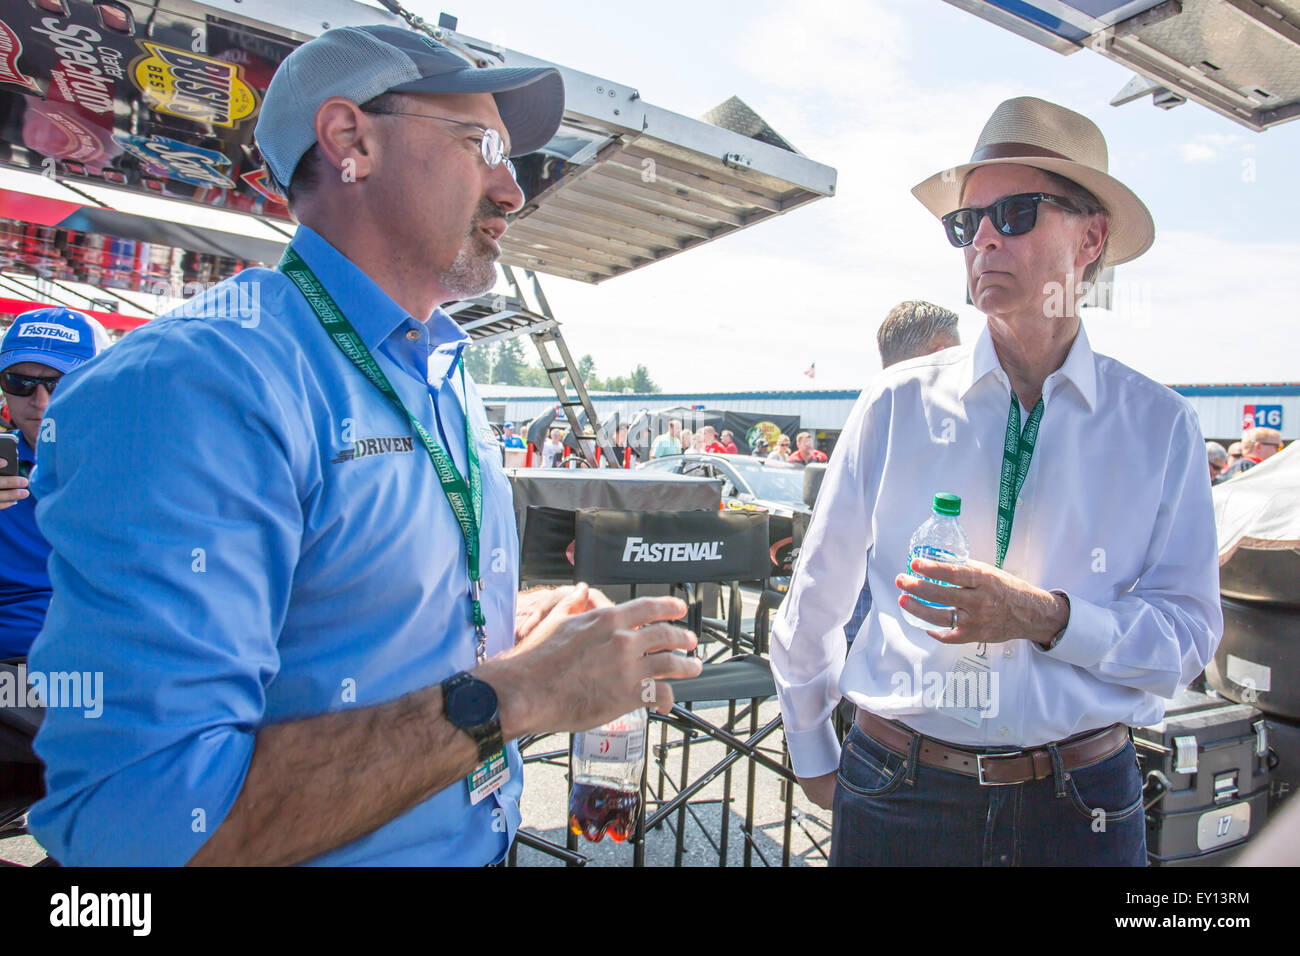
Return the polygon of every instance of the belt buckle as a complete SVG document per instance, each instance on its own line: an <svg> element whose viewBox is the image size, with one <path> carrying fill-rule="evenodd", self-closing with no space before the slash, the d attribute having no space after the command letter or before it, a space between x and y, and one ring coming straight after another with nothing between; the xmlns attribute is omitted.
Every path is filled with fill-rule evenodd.
<svg viewBox="0 0 1300 956"><path fill-rule="evenodd" d="M977 770L978 781L981 786L998 786L1015 785L1011 782L1002 782L986 781L984 773L984 762L985 758L993 760L1000 758L1008 758L1022 756L1024 751L1015 751L1015 752L992 754L976 754Z"/></svg>

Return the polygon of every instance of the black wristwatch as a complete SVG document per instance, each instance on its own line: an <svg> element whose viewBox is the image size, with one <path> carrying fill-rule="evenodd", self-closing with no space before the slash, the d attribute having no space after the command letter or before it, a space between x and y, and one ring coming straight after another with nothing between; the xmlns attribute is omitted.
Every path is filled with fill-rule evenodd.
<svg viewBox="0 0 1300 956"><path fill-rule="evenodd" d="M502 749L503 744L497 696L493 688L487 683L463 671L448 678L441 683L444 714L451 723L469 734L478 747L478 761L485 761Z"/></svg>

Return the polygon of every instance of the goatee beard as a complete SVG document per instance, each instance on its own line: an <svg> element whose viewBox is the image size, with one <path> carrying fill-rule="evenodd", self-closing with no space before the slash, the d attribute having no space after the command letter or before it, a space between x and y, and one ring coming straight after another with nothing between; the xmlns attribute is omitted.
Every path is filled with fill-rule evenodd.
<svg viewBox="0 0 1300 956"><path fill-rule="evenodd" d="M480 204L473 218L465 241L453 262L439 277L441 284L459 299L468 298L487 292L496 284L497 278L495 263L497 254L480 232L481 223L488 218L504 218L505 212L494 203L485 199Z"/></svg>

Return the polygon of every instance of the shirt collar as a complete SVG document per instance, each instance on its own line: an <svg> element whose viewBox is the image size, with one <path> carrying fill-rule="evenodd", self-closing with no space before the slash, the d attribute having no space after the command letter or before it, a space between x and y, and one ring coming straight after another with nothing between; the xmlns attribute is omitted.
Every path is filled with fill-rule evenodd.
<svg viewBox="0 0 1300 956"><path fill-rule="evenodd" d="M1096 377L1095 358L1081 322L1078 332L1065 361L1059 369L1049 375L1044 384L1044 404L1049 402L1062 381L1069 381L1082 397L1090 412L1096 409ZM969 378L962 393L963 398L984 378L992 374L1010 391L1009 380L1001 367L986 323L979 336L971 353Z"/></svg>
<svg viewBox="0 0 1300 956"><path fill-rule="evenodd" d="M418 322L425 325L432 348L439 350L449 349L457 354L470 337L439 307L426 319L416 319L400 306L364 272L326 240L308 226L300 224L291 243L356 330L365 346L372 351L402 325L409 322Z"/></svg>

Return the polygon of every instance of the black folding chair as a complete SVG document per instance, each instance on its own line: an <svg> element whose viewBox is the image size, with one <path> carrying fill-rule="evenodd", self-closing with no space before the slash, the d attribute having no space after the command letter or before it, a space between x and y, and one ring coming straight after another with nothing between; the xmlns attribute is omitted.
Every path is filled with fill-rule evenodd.
<svg viewBox="0 0 1300 956"><path fill-rule="evenodd" d="M648 765L642 781L640 816L633 841L635 865L644 865L646 833L675 819L674 866L683 862L687 815L701 828L708 842L719 852L719 866L727 861L734 764L744 759L747 770L743 860L749 866L755 849L767 863L754 835L756 767L761 766L793 782L783 737L781 751L770 751L762 744L783 726L779 715L759 727L759 703L776 695L768 661L757 654L737 654L728 660L706 663L699 678L671 682L675 704L669 715L651 715L660 725L660 743L652 750L658 774L654 800L648 799ZM630 584L670 581L690 590L707 581L731 586L725 637L733 654L754 639L740 631L740 581L764 579L770 566L766 515L740 512L639 513L592 509L577 513L574 554L576 578L596 584ZM723 745L726 755L693 780L689 779L691 743L703 737ZM695 808L705 801L721 804L721 828L716 843ZM694 712L694 706L707 701L727 702L727 719L714 725ZM786 786L782 863L788 865L792 791ZM724 793L720 801L699 800L699 793L721 775ZM666 764L674 748L681 750L681 777L674 782ZM681 740L668 741L669 726L681 732ZM737 728L748 717L748 734ZM668 797L664 784L671 785L676 793ZM569 848L576 848L576 837L569 835Z"/></svg>

